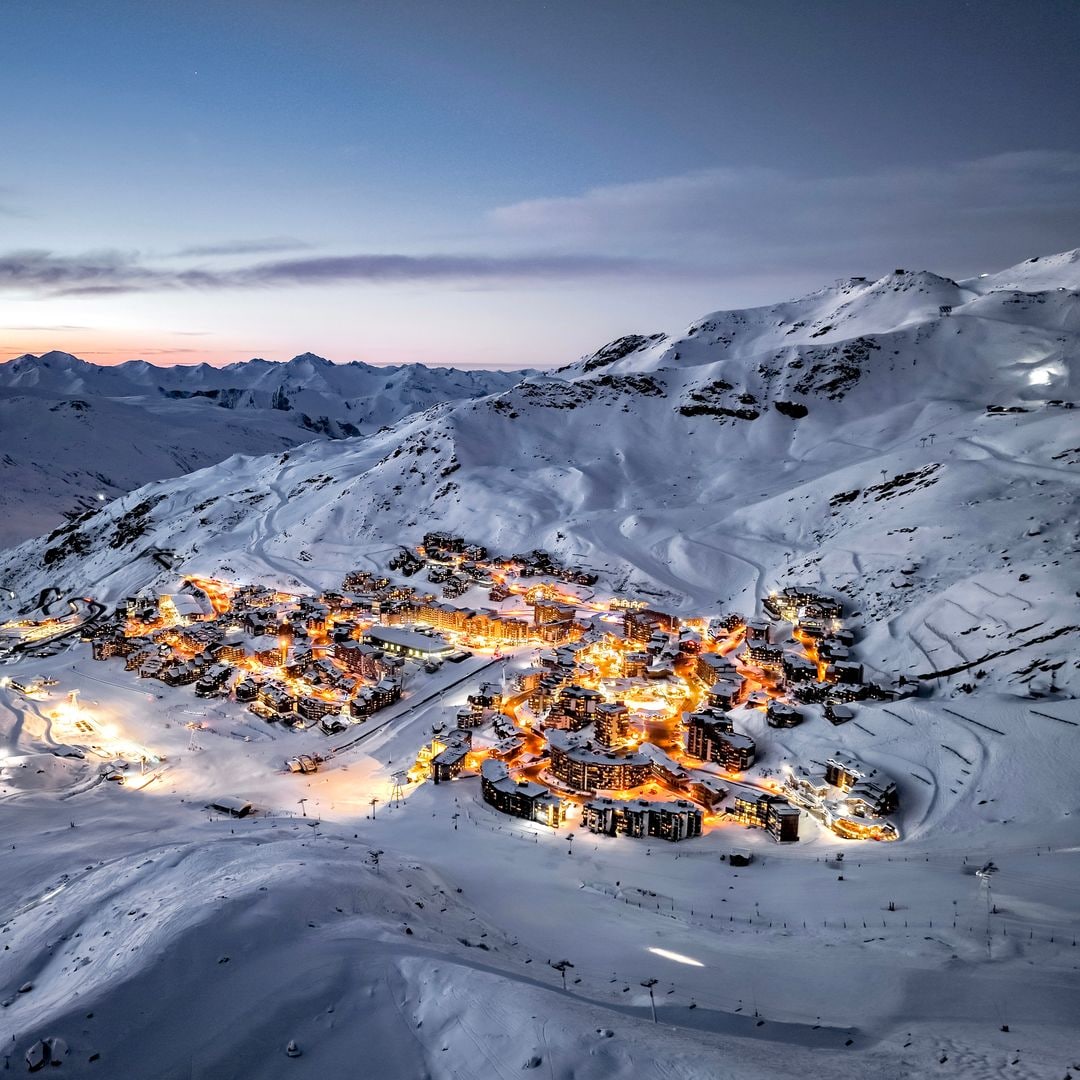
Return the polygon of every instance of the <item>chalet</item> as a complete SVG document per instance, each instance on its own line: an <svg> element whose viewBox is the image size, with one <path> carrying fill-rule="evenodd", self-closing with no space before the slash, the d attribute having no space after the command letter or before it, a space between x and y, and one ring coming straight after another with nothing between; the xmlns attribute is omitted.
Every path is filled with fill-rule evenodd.
<svg viewBox="0 0 1080 1080"><path fill-rule="evenodd" d="M766 709L766 720L769 726L777 728L795 727L803 721L802 714L791 705L771 699Z"/></svg>
<svg viewBox="0 0 1080 1080"><path fill-rule="evenodd" d="M193 622L214 618L214 611L208 597L200 590L161 595L159 602L159 610L167 621L185 626Z"/></svg>
<svg viewBox="0 0 1080 1080"><path fill-rule="evenodd" d="M802 703L822 703L834 695L834 688L831 683L816 680L797 684L790 692Z"/></svg>
<svg viewBox="0 0 1080 1080"><path fill-rule="evenodd" d="M846 661L849 657L849 649L834 637L830 636L822 639L817 645L817 652L820 659L830 661Z"/></svg>
<svg viewBox="0 0 1080 1080"><path fill-rule="evenodd" d="M363 719L380 709L386 707L399 699L401 691L401 684L396 680L389 678L384 678L374 686L362 687L349 702L349 711L351 716L358 719Z"/></svg>
<svg viewBox="0 0 1080 1080"><path fill-rule="evenodd" d="M818 618L839 618L842 613L842 605L840 601L819 593L815 590L805 586L788 586L778 592L773 593L763 601L763 607L771 617L794 623L811 607Z"/></svg>
<svg viewBox="0 0 1080 1080"><path fill-rule="evenodd" d="M102 638L93 640L91 647L93 660L103 661L118 655L122 655L121 651L123 646L121 641L111 638Z"/></svg>
<svg viewBox="0 0 1080 1080"><path fill-rule="evenodd" d="M501 711L503 699L501 684L492 682L483 682L475 693L468 695L467 702L473 711L481 713L485 710Z"/></svg>
<svg viewBox="0 0 1080 1080"><path fill-rule="evenodd" d="M278 621L276 615L270 611L256 609L248 611L243 615L243 623L246 633L253 636L275 635L278 630Z"/></svg>
<svg viewBox="0 0 1080 1080"><path fill-rule="evenodd" d="M582 808L581 826L596 834L613 836L623 834L635 837L653 836L674 842L702 835L702 815L701 809L686 801L668 802L652 802L641 799L628 801L601 797L588 801Z"/></svg>
<svg viewBox="0 0 1080 1080"><path fill-rule="evenodd" d="M868 697L873 693L881 693L877 688L869 684L838 681L838 682L822 684L828 688L825 699L839 703L846 703L862 700Z"/></svg>
<svg viewBox="0 0 1080 1080"><path fill-rule="evenodd" d="M235 697L238 702L252 702L258 697L259 691L259 684L252 676L246 676L237 682L234 688L234 693Z"/></svg>
<svg viewBox="0 0 1080 1080"><path fill-rule="evenodd" d="M791 683L800 683L816 681L818 673L817 665L802 653L785 652L782 661L782 671L785 681Z"/></svg>
<svg viewBox="0 0 1080 1080"><path fill-rule="evenodd" d="M725 638L745 626L746 620L744 616L738 613L733 612L710 620L708 626L708 636L715 641Z"/></svg>
<svg viewBox="0 0 1080 1080"><path fill-rule="evenodd" d="M489 755L493 758L505 761L509 761L517 757L525 745L525 740L522 735L512 734L502 738L489 749ZM534 762L540 760L536 755L530 755Z"/></svg>
<svg viewBox="0 0 1080 1080"><path fill-rule="evenodd" d="M771 629L770 625L766 620L754 619L749 619L745 625L745 639L747 643L753 642L765 644L770 644L770 633Z"/></svg>
<svg viewBox="0 0 1080 1080"><path fill-rule="evenodd" d="M645 678L646 670L650 659L648 654L644 652L630 652L622 655L623 668L622 673L624 678Z"/></svg>
<svg viewBox="0 0 1080 1080"><path fill-rule="evenodd" d="M504 813L557 828L564 821L565 809L562 800L548 789L534 782L517 782L511 777L505 764L501 761L489 758L481 763L481 790L483 800Z"/></svg>
<svg viewBox="0 0 1080 1080"><path fill-rule="evenodd" d="M210 650L219 661L235 663L245 658L246 650L243 633L237 630L227 632Z"/></svg>
<svg viewBox="0 0 1080 1080"><path fill-rule="evenodd" d="M274 682L268 682L260 686L256 702L264 712L277 717L285 716L293 712L296 705L296 698L281 684Z"/></svg>
<svg viewBox="0 0 1080 1080"><path fill-rule="evenodd" d="M197 696L206 697L218 693L231 674L233 670L229 665L222 663L215 663L196 681L194 690Z"/></svg>
<svg viewBox="0 0 1080 1080"><path fill-rule="evenodd" d="M827 701L824 707L824 715L832 724L837 725L853 720L855 713L848 705L840 704L834 701Z"/></svg>
<svg viewBox="0 0 1080 1080"><path fill-rule="evenodd" d="M718 805L727 796L728 790L715 778L701 773L693 773L688 775L687 779L682 789L690 799L707 809L711 809Z"/></svg>

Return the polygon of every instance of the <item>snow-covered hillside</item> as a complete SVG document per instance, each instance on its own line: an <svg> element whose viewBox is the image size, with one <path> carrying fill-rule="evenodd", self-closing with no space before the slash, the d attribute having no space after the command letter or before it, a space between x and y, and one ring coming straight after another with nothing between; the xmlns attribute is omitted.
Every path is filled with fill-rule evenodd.
<svg viewBox="0 0 1080 1080"><path fill-rule="evenodd" d="M707 316L678 338L631 336L553 374L531 375L502 394L436 406L362 440L317 443L260 458L234 459L190 476L150 485L4 557L0 580L23 598L50 586L108 598L169 575L154 552L167 549L183 570L332 584L354 565L370 565L435 524L512 551L539 545L595 567L613 587L680 608L748 607L775 584L812 580L845 593L864 624L867 657L885 670L925 676L944 672L953 687L988 679L1011 690L1045 692L1077 684L1075 599L1080 583L1075 525L1080 438L1075 410L1080 322L1080 261L1070 254L1025 264L989 279L958 284L928 273L897 272L875 282L847 280L792 303ZM1022 289L1033 274L1037 291Z"/></svg>
<svg viewBox="0 0 1080 1080"><path fill-rule="evenodd" d="M523 372L471 371L410 365L380 368L362 363L336 364L307 353L284 364L255 360L226 366L160 367L138 360L111 367L92 364L65 353L53 352L38 357L26 355L0 365L0 547L13 544L61 524L63 514L89 507L101 492L108 500L149 481L184 474L238 453L259 454L277 451L317 438L341 438L368 433L436 403L475 397L503 390L521 379Z"/></svg>

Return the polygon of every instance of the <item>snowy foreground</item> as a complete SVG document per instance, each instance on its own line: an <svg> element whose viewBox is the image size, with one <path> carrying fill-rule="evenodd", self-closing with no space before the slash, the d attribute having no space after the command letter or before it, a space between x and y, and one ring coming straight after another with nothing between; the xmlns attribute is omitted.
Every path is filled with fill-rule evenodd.
<svg viewBox="0 0 1080 1080"><path fill-rule="evenodd" d="M861 731L846 725L844 743L902 779L904 841L890 845L839 841L804 818L804 841L785 848L731 824L685 844L590 836L572 822L557 832L501 815L480 801L477 779L408 785L403 802L391 804L391 774L410 760L440 714L464 701L470 680L306 778L281 772L285 754L325 748L324 735L280 731L233 704L199 702L189 690L138 680L74 647L65 654L18 664L23 675L49 672L60 681L47 702L0 691L5 762L0 787L4 825L2 1027L11 1069L24 1071L23 1051L38 1038L61 1037L69 1048L60 1075L160 1077L509 1077L531 1067L551 1077L1062 1077L1077 1063L1076 1018L1080 1013L1080 876L1075 771L1080 715L1070 702L1038 706L990 696L979 698L979 728L922 699L860 710ZM166 760L121 787L97 780L97 765L51 754L55 700L80 685L86 709ZM837 740L818 721L774 734L773 756ZM238 821L206 810L223 793L240 794L268 812ZM735 849L757 854L750 867L734 869L719 857ZM992 858L1000 868L988 888L973 872ZM651 1018L647 979L656 979L657 1024ZM565 991L553 963L570 960ZM186 726L195 716L211 726L192 735ZM285 1055L291 1038L303 1056Z"/></svg>

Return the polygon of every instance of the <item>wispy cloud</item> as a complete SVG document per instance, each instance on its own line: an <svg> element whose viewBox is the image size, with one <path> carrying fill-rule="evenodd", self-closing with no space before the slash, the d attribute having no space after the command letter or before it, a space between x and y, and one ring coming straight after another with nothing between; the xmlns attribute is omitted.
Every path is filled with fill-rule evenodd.
<svg viewBox="0 0 1080 1080"><path fill-rule="evenodd" d="M1030 151L924 167L874 170L835 176L813 176L786 169L735 166L698 171L641 182L596 187L574 196L536 199L496 208L488 217L504 237L523 244L538 236L551 244L584 244L594 251L641 251L705 261L719 274L842 265L842 272L854 272L867 262L904 259L945 269L960 262L1017 258L1080 244L1080 153Z"/></svg>
<svg viewBox="0 0 1080 1080"><path fill-rule="evenodd" d="M72 256L45 250L23 250L0 256L0 290L55 296L93 296L185 288L208 290L281 286L328 285L353 282L374 284L402 282L469 284L634 276L662 269L659 265L629 257L585 254L504 256L363 254L313 257L259 262L240 267L168 269L146 263L137 254L109 251Z"/></svg>
<svg viewBox="0 0 1080 1080"><path fill-rule="evenodd" d="M209 257L247 255L274 254L311 249L314 245L291 237L270 237L267 238L195 245L180 249L172 254L177 257Z"/></svg>
<svg viewBox="0 0 1080 1080"><path fill-rule="evenodd" d="M50 325L13 325L0 328L6 332L46 332L50 333L57 332L93 332L95 328L82 325L60 324L52 324Z"/></svg>

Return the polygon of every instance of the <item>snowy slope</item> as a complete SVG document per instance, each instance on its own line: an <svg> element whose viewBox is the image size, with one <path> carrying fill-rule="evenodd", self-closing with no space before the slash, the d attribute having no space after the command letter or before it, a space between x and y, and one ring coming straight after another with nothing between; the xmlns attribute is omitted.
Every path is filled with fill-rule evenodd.
<svg viewBox="0 0 1080 1080"><path fill-rule="evenodd" d="M287 448L315 438L340 438L364 434L439 402L481 396L507 388L522 377L522 372L465 371L409 365L382 368L358 363L338 365L307 353L283 364L257 360L222 367L158 367L139 360L107 368L54 351L38 357L27 355L0 365L0 546L12 544L60 524L64 513L84 509L102 492L108 499L151 480L180 475L238 453L259 454Z"/></svg>
<svg viewBox="0 0 1080 1080"><path fill-rule="evenodd" d="M0 581L25 599L49 586L108 598L169 575L153 552L167 548L184 570L287 579L322 587L439 524L507 551L540 545L601 571L608 586L684 610L746 609L777 583L812 580L845 592L863 622L867 659L882 671L932 677L954 690L985 679L1013 692L1077 689L1077 468L1080 457L1077 413L1062 404L1076 395L1080 311L1076 259L1055 256L1064 290L971 289L929 274L896 273L876 282L843 282L792 304L709 316L678 338L628 338L554 374L531 376L502 394L434 407L361 441L312 444L280 455L240 460L135 492L49 539L26 544L0 562Z"/></svg>

